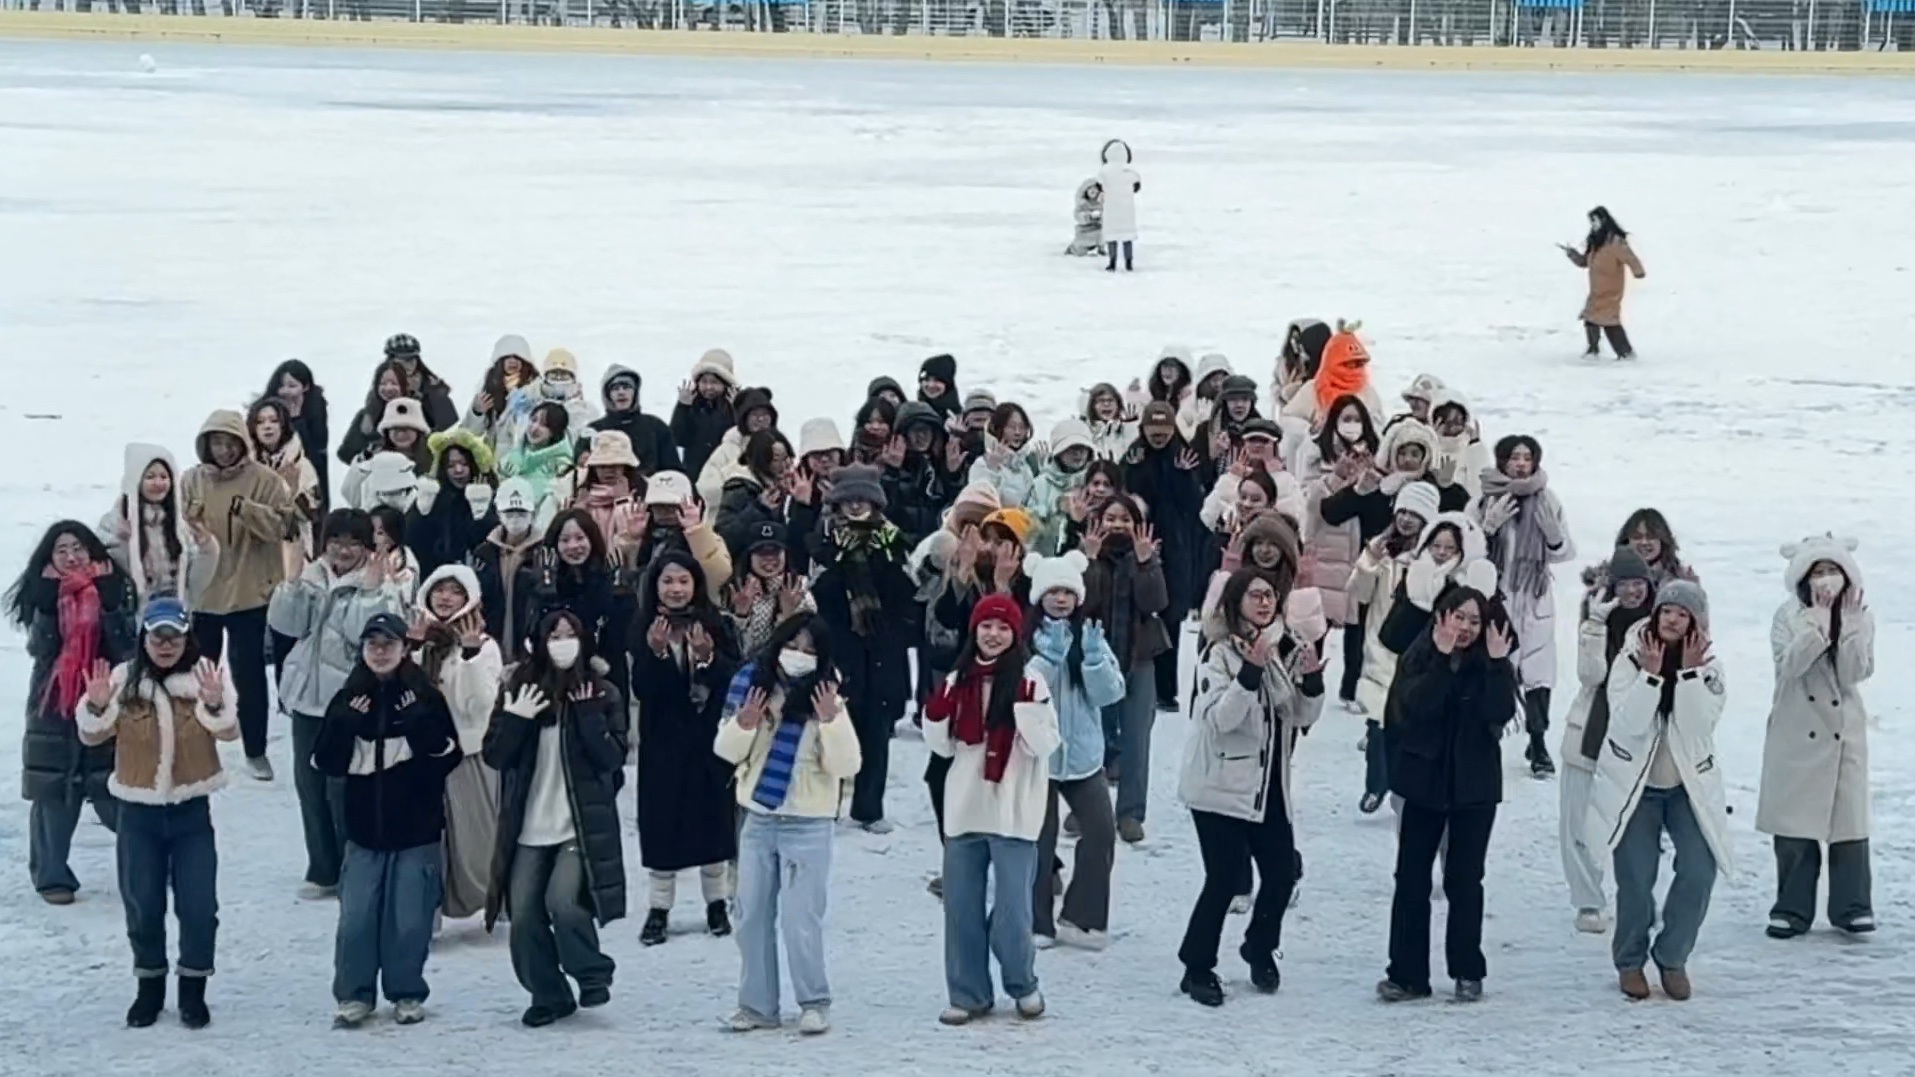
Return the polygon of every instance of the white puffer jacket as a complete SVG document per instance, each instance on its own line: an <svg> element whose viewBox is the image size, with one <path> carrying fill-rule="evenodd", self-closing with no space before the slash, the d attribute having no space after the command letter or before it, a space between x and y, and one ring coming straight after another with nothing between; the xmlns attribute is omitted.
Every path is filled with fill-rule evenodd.
<svg viewBox="0 0 1915 1077"><path fill-rule="evenodd" d="M1321 714L1322 695L1306 696L1294 683L1291 665L1281 665L1251 674L1258 683L1254 690L1243 683L1244 661L1227 640L1213 646L1196 674L1197 710L1186 741L1178 793L1188 808L1261 823L1269 807L1266 801L1276 767L1287 817L1294 818L1291 783L1291 733L1309 728ZM1280 623L1272 628L1280 634L1284 629Z"/></svg>

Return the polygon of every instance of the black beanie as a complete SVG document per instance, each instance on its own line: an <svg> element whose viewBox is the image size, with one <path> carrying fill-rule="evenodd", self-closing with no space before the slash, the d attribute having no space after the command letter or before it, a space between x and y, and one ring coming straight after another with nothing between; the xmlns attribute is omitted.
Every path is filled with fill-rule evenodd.
<svg viewBox="0 0 1915 1077"><path fill-rule="evenodd" d="M954 387L956 382L956 359L948 354L939 354L926 359L922 364L920 370L920 378L930 377L942 382L947 386Z"/></svg>

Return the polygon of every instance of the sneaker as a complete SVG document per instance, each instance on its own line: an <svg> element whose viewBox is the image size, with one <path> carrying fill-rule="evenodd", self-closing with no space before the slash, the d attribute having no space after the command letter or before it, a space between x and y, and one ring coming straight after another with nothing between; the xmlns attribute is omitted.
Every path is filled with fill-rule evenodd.
<svg viewBox="0 0 1915 1077"><path fill-rule="evenodd" d="M1066 921L1059 920L1057 924L1057 942L1062 945L1085 950L1100 952L1108 948L1110 937L1107 931L1082 929Z"/></svg>
<svg viewBox="0 0 1915 1077"><path fill-rule="evenodd" d="M270 782L274 780L274 772L269 760L265 756L255 758L248 758L246 762L250 776L256 780L264 782Z"/></svg>
<svg viewBox="0 0 1915 1077"><path fill-rule="evenodd" d="M972 1021L987 1015L991 1012L993 1006L988 1005L975 1009L970 1009L954 1006L947 1007L939 1014L939 1022L948 1026L961 1026L966 1025Z"/></svg>
<svg viewBox="0 0 1915 1077"><path fill-rule="evenodd" d="M1766 929L1767 936L1773 939L1789 939L1806 934L1806 928L1798 926L1787 917L1777 916L1772 916Z"/></svg>
<svg viewBox="0 0 1915 1077"><path fill-rule="evenodd" d="M732 932L732 926L729 919L727 903L723 900L710 902L707 907L707 920L709 933L714 937L722 938L729 936Z"/></svg>
<svg viewBox="0 0 1915 1077"><path fill-rule="evenodd" d="M1057 946L1057 940L1055 936L1038 933L1033 933L1033 947L1040 951L1047 951L1053 949Z"/></svg>
<svg viewBox="0 0 1915 1077"><path fill-rule="evenodd" d="M1367 754L1369 745L1370 734L1366 727L1364 734L1359 738L1359 742L1357 746L1359 753Z"/></svg>
<svg viewBox="0 0 1915 1077"><path fill-rule="evenodd" d="M1222 1005L1225 997L1221 984L1214 972L1187 970L1184 975L1180 984L1180 991L1202 1006L1214 1008Z"/></svg>
<svg viewBox="0 0 1915 1077"><path fill-rule="evenodd" d="M1429 987L1415 988L1402 985L1388 979L1378 982L1376 990L1379 1000L1385 1003L1397 1003L1431 998L1432 991Z"/></svg>
<svg viewBox="0 0 1915 1077"><path fill-rule="evenodd" d="M819 1006L804 1007L797 1025L801 1035L819 1035L829 1031L830 1025L827 1008Z"/></svg>
<svg viewBox="0 0 1915 1077"><path fill-rule="evenodd" d="M1081 837L1081 825L1074 813L1070 813L1065 816L1062 825L1063 833L1071 837Z"/></svg>
<svg viewBox="0 0 1915 1077"><path fill-rule="evenodd" d="M1249 913L1254 905L1252 895L1242 894L1232 898L1229 908L1229 913L1235 915L1244 915Z"/></svg>
<svg viewBox="0 0 1915 1077"><path fill-rule="evenodd" d="M1454 994L1454 1001L1460 1003L1472 1003L1481 1001L1483 994L1482 980L1463 979L1455 981Z"/></svg>
<svg viewBox="0 0 1915 1077"><path fill-rule="evenodd" d="M1530 762L1531 776L1539 780L1544 780L1554 776L1556 772L1556 767L1547 750L1539 745Z"/></svg>
<svg viewBox="0 0 1915 1077"><path fill-rule="evenodd" d="M166 993L166 979L163 975L138 978L136 999L126 1014L126 1025L130 1028L145 1028L153 1025L164 1008Z"/></svg>
<svg viewBox="0 0 1915 1077"><path fill-rule="evenodd" d="M732 1032L742 1033L779 1028L782 1023L776 1018L763 1016L748 1010L740 1008L727 1019L726 1026Z"/></svg>
<svg viewBox="0 0 1915 1077"><path fill-rule="evenodd" d="M1359 801L1359 811L1366 815L1373 814L1381 808L1384 797L1380 794L1366 792Z"/></svg>
<svg viewBox="0 0 1915 1077"><path fill-rule="evenodd" d="M333 1028L338 1029L353 1029L358 1027L373 1014L373 1007L363 1002L349 1000L338 1004L333 1021Z"/></svg>
<svg viewBox="0 0 1915 1077"><path fill-rule="evenodd" d="M395 1022L400 1025L411 1025L421 1023L424 1019L423 1001L409 999L394 1003L394 1014Z"/></svg>
<svg viewBox="0 0 1915 1077"><path fill-rule="evenodd" d="M40 896L45 903L56 906L66 906L74 904L76 900L75 891L63 889L40 891Z"/></svg>
<svg viewBox="0 0 1915 1077"><path fill-rule="evenodd" d="M1864 914L1852 918L1846 922L1836 924L1839 929L1852 934L1867 934L1876 931L1876 920L1871 914Z"/></svg>
<svg viewBox="0 0 1915 1077"><path fill-rule="evenodd" d="M1040 992L1034 990L1031 994L1016 1000L1016 1011L1019 1017L1026 1020L1034 1020L1043 1016L1045 1012L1045 1002Z"/></svg>
<svg viewBox="0 0 1915 1077"><path fill-rule="evenodd" d="M337 898L338 889L336 885L328 886L305 881L298 890L299 899L305 901L317 901Z"/></svg>
<svg viewBox="0 0 1915 1077"><path fill-rule="evenodd" d="M1692 995L1692 985L1684 970L1659 967L1659 974L1664 993L1670 999L1676 1001L1688 1001Z"/></svg>
<svg viewBox="0 0 1915 1077"><path fill-rule="evenodd" d="M1165 713L1174 714L1179 712L1180 708L1178 701L1173 698L1168 699L1159 699L1156 704L1156 708L1159 713Z"/></svg>
<svg viewBox="0 0 1915 1077"><path fill-rule="evenodd" d="M862 829L868 833L881 836L891 834L895 829L894 824L885 817L872 821L860 824Z"/></svg>
<svg viewBox="0 0 1915 1077"><path fill-rule="evenodd" d="M1142 842L1145 838L1145 832L1143 824L1140 820L1132 819L1123 819L1118 822L1118 834L1122 841L1128 844L1136 844Z"/></svg>
<svg viewBox="0 0 1915 1077"><path fill-rule="evenodd" d="M1650 986L1642 969L1618 970L1618 985L1622 994L1634 1001L1647 1000L1651 994Z"/></svg>
<svg viewBox="0 0 1915 1077"><path fill-rule="evenodd" d="M662 944L667 941L667 931L669 920L668 911L660 909L651 909L641 930L640 940L642 945L651 946Z"/></svg>
<svg viewBox="0 0 1915 1077"><path fill-rule="evenodd" d="M577 1011L577 1005L569 1001L562 1006L554 1007L537 1004L528 1007L522 1014L521 1021L526 1027L535 1028L546 1027L571 1016Z"/></svg>
<svg viewBox="0 0 1915 1077"><path fill-rule="evenodd" d="M928 882L926 890L941 901L944 896L943 880L941 875L932 877Z"/></svg>
<svg viewBox="0 0 1915 1077"><path fill-rule="evenodd" d="M1353 698L1341 700L1341 707L1346 713L1354 715L1363 715L1367 714L1367 709L1360 702Z"/></svg>
<svg viewBox="0 0 1915 1077"><path fill-rule="evenodd" d="M581 987L578 996L578 1005L582 1008L596 1008L608 1004L611 998L611 993L608 986L595 986L591 987Z"/></svg>
<svg viewBox="0 0 1915 1077"><path fill-rule="evenodd" d="M1578 910L1575 920L1575 926L1580 933L1604 935L1609 927L1603 910L1586 908Z"/></svg>

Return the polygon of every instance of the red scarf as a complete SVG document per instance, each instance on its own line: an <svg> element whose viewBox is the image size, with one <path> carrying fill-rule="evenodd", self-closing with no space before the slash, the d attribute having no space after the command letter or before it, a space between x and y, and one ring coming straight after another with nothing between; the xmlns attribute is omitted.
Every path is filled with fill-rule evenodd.
<svg viewBox="0 0 1915 1077"><path fill-rule="evenodd" d="M992 727L987 722L988 687L996 672L996 663L974 660L969 667L955 678L944 681L926 705L926 717L932 721L952 721L951 733L955 739L964 744L985 746L985 778L992 783L1001 782L1012 751L1016 734L1015 723ZM1028 681L1019 685L1017 702L1029 702L1031 697Z"/></svg>
<svg viewBox="0 0 1915 1077"><path fill-rule="evenodd" d="M61 718L72 720L86 688L87 677L98 655L102 605L95 583L97 575L94 565L89 564L75 571L58 576L57 622L62 644L45 688L41 703L43 710L50 707Z"/></svg>

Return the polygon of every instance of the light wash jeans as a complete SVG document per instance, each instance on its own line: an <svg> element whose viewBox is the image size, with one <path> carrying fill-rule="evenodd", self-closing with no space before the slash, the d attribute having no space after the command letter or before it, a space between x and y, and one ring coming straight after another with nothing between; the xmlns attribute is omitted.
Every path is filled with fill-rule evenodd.
<svg viewBox="0 0 1915 1077"><path fill-rule="evenodd" d="M1614 873L1617 891L1615 934L1612 945L1614 964L1620 970L1642 969L1652 956L1660 969L1684 970L1705 918L1717 873L1717 864L1682 786L1669 789L1646 788L1613 854ZM1656 911L1654 890L1661 858L1660 835L1666 831L1674 848L1674 878L1662 906L1662 930L1651 945L1650 934Z"/></svg>
<svg viewBox="0 0 1915 1077"><path fill-rule="evenodd" d="M825 960L824 930L835 819L770 815L747 810L740 840L734 928L742 958L739 1008L772 1021L779 1017L781 986L777 936L782 931L795 1000L800 1008L829 1007L831 998Z"/></svg>
<svg viewBox="0 0 1915 1077"><path fill-rule="evenodd" d="M949 837L944 852L945 971L951 1006L975 1012L990 1008L995 1000L990 974L990 957L996 955L1005 990L1015 1001L1038 991L1033 936L1033 889L1037 867L1037 842L995 835L969 834ZM987 888L994 870L994 897L987 912Z"/></svg>
<svg viewBox="0 0 1915 1077"><path fill-rule="evenodd" d="M1584 833L1595 776L1593 764L1585 764L1579 755L1572 759L1565 750L1559 775L1559 843L1565 876L1573 907L1579 911L1587 909L1601 910L1606 907L1602 866L1586 843Z"/></svg>
<svg viewBox="0 0 1915 1077"><path fill-rule="evenodd" d="M422 972L430 949L434 919L442 898L443 851L439 841L398 851L372 851L348 841L339 886L340 917L336 936L334 998L338 1002L357 1001L374 1007L380 983L389 1002L424 1001L430 992Z"/></svg>

